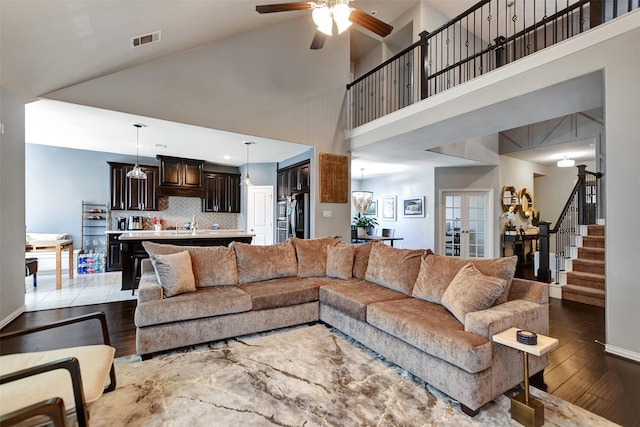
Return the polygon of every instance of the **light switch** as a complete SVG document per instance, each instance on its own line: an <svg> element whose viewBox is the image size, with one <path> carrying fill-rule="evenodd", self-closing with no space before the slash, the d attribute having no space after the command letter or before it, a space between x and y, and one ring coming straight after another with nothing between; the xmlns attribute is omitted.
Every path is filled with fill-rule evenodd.
<svg viewBox="0 0 640 427"><path fill-rule="evenodd" d="M323 210L323 217L332 217L332 211L330 210Z"/></svg>

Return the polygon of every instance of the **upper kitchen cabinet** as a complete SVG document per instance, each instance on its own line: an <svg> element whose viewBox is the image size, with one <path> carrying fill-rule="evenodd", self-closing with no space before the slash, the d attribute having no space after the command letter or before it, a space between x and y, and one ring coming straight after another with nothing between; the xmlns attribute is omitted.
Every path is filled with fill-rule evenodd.
<svg viewBox="0 0 640 427"><path fill-rule="evenodd" d="M110 166L110 201L112 210L138 210L153 211L158 210L158 196L157 192L158 178L158 167L150 166L140 165L141 169L148 175L146 180L131 179L126 177L127 172L133 169L134 165L130 164L113 162L108 162Z"/></svg>
<svg viewBox="0 0 640 427"><path fill-rule="evenodd" d="M203 197L203 160L187 159L167 156L157 155L159 162L159 176L158 195L164 196Z"/></svg>
<svg viewBox="0 0 640 427"><path fill-rule="evenodd" d="M284 200L292 194L299 193L305 193L310 191L310 161L307 161L285 168L279 170L277 176L278 196L278 200Z"/></svg>
<svg viewBox="0 0 640 427"><path fill-rule="evenodd" d="M202 210L205 212L217 212L240 213L240 174L232 174L212 172L204 172L204 196L202 202Z"/></svg>
<svg viewBox="0 0 640 427"><path fill-rule="evenodd" d="M290 193L290 172L289 168L284 170L280 170L277 175L277 188L278 200L285 200Z"/></svg>

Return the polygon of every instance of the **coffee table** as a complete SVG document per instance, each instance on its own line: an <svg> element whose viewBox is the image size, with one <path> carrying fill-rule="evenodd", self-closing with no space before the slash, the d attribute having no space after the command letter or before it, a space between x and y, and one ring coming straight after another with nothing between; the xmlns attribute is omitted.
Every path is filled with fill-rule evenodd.
<svg viewBox="0 0 640 427"><path fill-rule="evenodd" d="M539 334L537 334L537 345L529 345L518 342L516 334L519 329L514 327L492 336L492 340L497 343L522 351L524 364L524 392L518 394L511 399L511 418L526 426L537 427L542 426L544 422L544 404L540 401L530 396L529 389L529 380L528 355L542 356L558 346L559 342L557 339Z"/></svg>

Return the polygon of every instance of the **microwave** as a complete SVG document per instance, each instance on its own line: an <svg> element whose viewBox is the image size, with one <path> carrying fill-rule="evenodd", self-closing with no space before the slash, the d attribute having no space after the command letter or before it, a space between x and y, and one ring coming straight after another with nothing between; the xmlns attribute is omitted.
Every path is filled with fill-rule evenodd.
<svg viewBox="0 0 640 427"><path fill-rule="evenodd" d="M284 219L285 220L286 220L287 214L287 201L279 201L277 204L277 218L280 220Z"/></svg>

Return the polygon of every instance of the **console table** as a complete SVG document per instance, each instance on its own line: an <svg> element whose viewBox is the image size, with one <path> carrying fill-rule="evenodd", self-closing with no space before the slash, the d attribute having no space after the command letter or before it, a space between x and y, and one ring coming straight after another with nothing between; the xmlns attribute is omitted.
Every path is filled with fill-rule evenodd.
<svg viewBox="0 0 640 427"><path fill-rule="evenodd" d="M69 252L69 278L73 280L74 274L74 263L73 261L74 247L72 239L66 239L62 240L53 240L31 241L26 243L25 252L50 252L55 251L56 255L56 289L61 289L62 280L61 265L61 253L65 250Z"/></svg>
<svg viewBox="0 0 640 427"><path fill-rule="evenodd" d="M528 355L542 356L558 346L559 342L557 339L539 334L537 334L537 345L529 345L521 343L517 340L517 335L518 328L513 327L493 336L492 340L498 343L521 351L523 355L524 369L524 392L518 394L511 399L511 417L523 425L533 427L539 427L543 425L544 421L544 404L540 401L530 396L529 389L529 380Z"/></svg>

